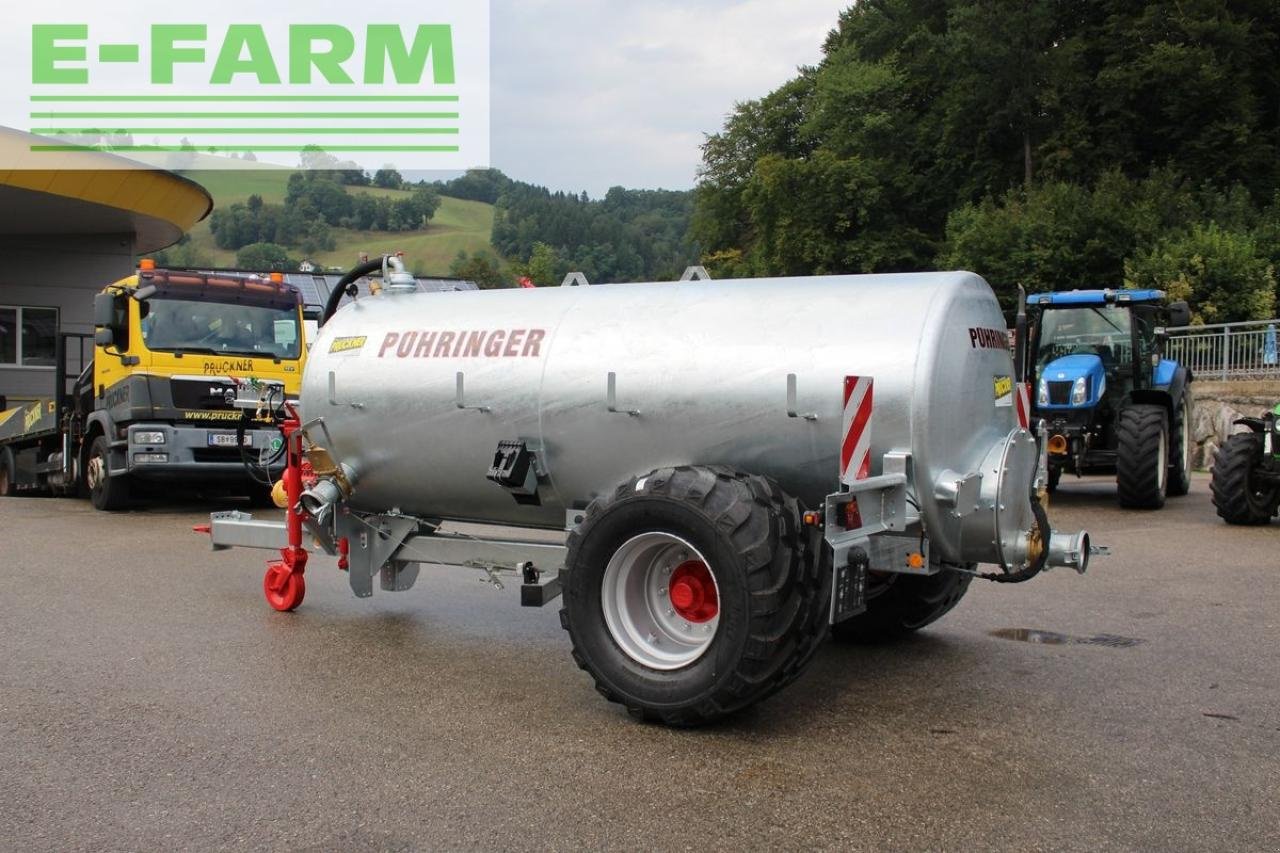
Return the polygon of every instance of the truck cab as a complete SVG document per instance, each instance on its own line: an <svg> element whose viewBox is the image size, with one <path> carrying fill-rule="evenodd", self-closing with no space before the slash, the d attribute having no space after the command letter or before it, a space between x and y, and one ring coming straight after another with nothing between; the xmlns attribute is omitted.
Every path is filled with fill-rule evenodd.
<svg viewBox="0 0 1280 853"><path fill-rule="evenodd" d="M1166 304L1164 292L1156 290L1079 290L1031 295L1027 301L1028 328L1026 361L1033 394L1033 415L1047 425L1050 487L1055 488L1062 474L1116 473L1122 504L1152 508L1163 504L1165 496L1185 494L1189 487L1190 371L1163 356L1165 326L1187 324L1187 303Z"/></svg>
<svg viewBox="0 0 1280 853"><path fill-rule="evenodd" d="M99 510L124 509L133 483L165 481L266 496L272 474L281 470L279 432L253 420L253 413L237 405L238 399L271 399L276 405L297 397L306 350L300 295L278 276L231 277L180 270L160 270L145 260L137 273L105 288L94 300L94 361L73 381L60 373L56 398L40 403L49 415L37 433L0 434L0 466L6 470L8 488L85 492Z"/></svg>

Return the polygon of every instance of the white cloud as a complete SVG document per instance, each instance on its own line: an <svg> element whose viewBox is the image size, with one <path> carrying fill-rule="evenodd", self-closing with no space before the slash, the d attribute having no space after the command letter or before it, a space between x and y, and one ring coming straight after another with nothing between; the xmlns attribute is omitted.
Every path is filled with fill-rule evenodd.
<svg viewBox="0 0 1280 853"><path fill-rule="evenodd" d="M798 67L819 61L822 41L849 0L702 0L696 3L590 0L495 0L493 7L493 164L515 177L567 190L585 189L597 196L610 186L687 188L694 182L703 134L718 130L734 102L759 97L794 76Z"/></svg>

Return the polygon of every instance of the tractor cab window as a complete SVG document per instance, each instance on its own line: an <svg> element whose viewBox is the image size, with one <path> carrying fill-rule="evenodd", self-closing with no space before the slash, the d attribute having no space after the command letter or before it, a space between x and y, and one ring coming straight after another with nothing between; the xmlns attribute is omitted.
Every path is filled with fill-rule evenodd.
<svg viewBox="0 0 1280 853"><path fill-rule="evenodd" d="M1040 324L1039 347L1036 361L1037 372L1050 362L1068 355L1079 354L1098 355L1108 374L1114 374L1121 366L1129 363L1132 345L1132 319L1128 310L1111 306L1094 306L1074 308L1059 308L1045 311Z"/></svg>
<svg viewBox="0 0 1280 853"><path fill-rule="evenodd" d="M149 349L155 351L216 353L291 359L298 357L300 336L297 310L262 306L153 297L142 304L144 315L142 325L143 341Z"/></svg>

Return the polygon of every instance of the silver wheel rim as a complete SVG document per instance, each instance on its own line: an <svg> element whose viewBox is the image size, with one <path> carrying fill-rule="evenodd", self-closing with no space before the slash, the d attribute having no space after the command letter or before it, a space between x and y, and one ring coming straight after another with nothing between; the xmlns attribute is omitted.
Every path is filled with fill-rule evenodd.
<svg viewBox="0 0 1280 853"><path fill-rule="evenodd" d="M1179 476L1184 476L1186 472L1190 472L1190 460L1191 456L1190 445L1190 407L1184 400L1183 409L1183 415L1180 430L1180 437L1182 449L1181 468Z"/></svg>
<svg viewBox="0 0 1280 853"><path fill-rule="evenodd" d="M104 461L102 455L93 455L89 461L87 469L87 478L89 489L96 489L102 481L104 473Z"/></svg>
<svg viewBox="0 0 1280 853"><path fill-rule="evenodd" d="M691 622L678 613L670 600L669 587L671 576L683 564L698 560L709 569L711 565L699 551L680 537L664 532L649 532L635 537L623 544L610 559L602 578L601 601L606 625L613 639L627 656L637 663L656 670L671 671L691 665L705 654L717 636L720 617L718 608L715 617L701 623ZM717 603L720 599L718 584L711 571Z"/></svg>
<svg viewBox="0 0 1280 853"><path fill-rule="evenodd" d="M1162 494L1165 491L1168 477L1168 432L1166 430L1161 432L1160 439L1158 443L1158 454L1159 488Z"/></svg>

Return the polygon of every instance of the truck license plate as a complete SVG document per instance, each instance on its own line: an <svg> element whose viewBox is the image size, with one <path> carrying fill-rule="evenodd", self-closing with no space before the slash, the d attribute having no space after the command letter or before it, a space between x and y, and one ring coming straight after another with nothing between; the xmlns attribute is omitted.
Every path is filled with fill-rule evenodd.
<svg viewBox="0 0 1280 853"><path fill-rule="evenodd" d="M209 433L207 437L208 445L212 447L236 447L236 433ZM248 447L252 447L252 434L245 434L243 442L243 446Z"/></svg>

